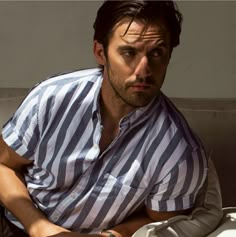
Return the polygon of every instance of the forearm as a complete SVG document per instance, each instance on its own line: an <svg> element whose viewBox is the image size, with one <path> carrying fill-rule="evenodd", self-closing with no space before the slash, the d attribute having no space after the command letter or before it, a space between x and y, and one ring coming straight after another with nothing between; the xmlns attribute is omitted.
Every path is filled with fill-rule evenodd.
<svg viewBox="0 0 236 237"><path fill-rule="evenodd" d="M124 220L124 222L114 227L107 230L102 231L100 234L84 234L76 232L64 233L58 234L51 237L108 237L112 234L116 237L130 237L140 228L144 225L149 223L152 222L154 222L149 218L148 218L146 214L142 213L136 213L136 214L129 217Z"/></svg>
<svg viewBox="0 0 236 237"><path fill-rule="evenodd" d="M21 178L20 174L9 168L3 165L0 165L0 190L1 188L0 196L0 200L3 205L20 221L25 228L29 234L33 229L35 224L39 225L41 223L47 222L47 220L41 212L36 208L31 199L28 193L26 186Z"/></svg>

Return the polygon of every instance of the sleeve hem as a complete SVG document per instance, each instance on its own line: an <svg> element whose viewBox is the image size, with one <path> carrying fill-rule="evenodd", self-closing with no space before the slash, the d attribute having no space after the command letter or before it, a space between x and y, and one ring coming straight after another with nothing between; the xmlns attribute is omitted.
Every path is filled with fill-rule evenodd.
<svg viewBox="0 0 236 237"><path fill-rule="evenodd" d="M2 132L2 137L5 143L15 151L18 155L23 156L29 152L30 151L26 148L28 147L24 145L22 141L12 127L11 128L10 121L4 128Z"/></svg>
<svg viewBox="0 0 236 237"><path fill-rule="evenodd" d="M174 199L170 200L159 200L161 201L155 200L151 200L146 202L146 206L151 209L157 211L163 212L178 211L185 210L193 207L194 205L193 201L191 201L191 195L189 196L187 196Z"/></svg>

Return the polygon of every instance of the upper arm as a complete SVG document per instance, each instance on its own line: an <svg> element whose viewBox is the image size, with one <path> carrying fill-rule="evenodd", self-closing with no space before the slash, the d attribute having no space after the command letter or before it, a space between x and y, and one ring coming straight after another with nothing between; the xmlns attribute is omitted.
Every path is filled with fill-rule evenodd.
<svg viewBox="0 0 236 237"><path fill-rule="evenodd" d="M39 138L39 131L38 114L39 112L38 105L40 89L35 88L35 89L31 91L21 103L13 115L2 128L2 135L0 138L0 149L1 147L0 156L0 163L12 168L17 168L28 164L32 162L26 160L33 160L33 156L37 147Z"/></svg>
<svg viewBox="0 0 236 237"><path fill-rule="evenodd" d="M154 219L159 218L159 213L162 217L164 215L171 216L181 214L183 210L187 210L193 208L195 201L196 196L204 181L206 176L207 170L207 164L205 160L204 154L199 150L193 151L187 149L185 153L182 157L176 164L173 168L169 168L168 172L168 165L164 165L161 171L159 176L164 177L161 179L159 179L153 187L146 201L146 206L151 210L153 210L157 212L149 211L149 215L154 217Z"/></svg>
<svg viewBox="0 0 236 237"><path fill-rule="evenodd" d="M32 163L32 161L26 159L17 154L13 149L6 144L1 135L0 137L0 164L4 165L10 168L15 170L19 170L23 168L23 167Z"/></svg>

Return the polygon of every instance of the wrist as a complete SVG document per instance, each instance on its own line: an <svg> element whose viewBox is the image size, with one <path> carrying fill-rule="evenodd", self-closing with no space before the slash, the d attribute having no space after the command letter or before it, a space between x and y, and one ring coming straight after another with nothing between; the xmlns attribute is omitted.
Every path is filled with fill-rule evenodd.
<svg viewBox="0 0 236 237"><path fill-rule="evenodd" d="M38 234L45 230L49 228L47 227L53 223L49 222L47 219L41 218L43 219L39 219L27 227L26 231L29 235L30 236L41 236Z"/></svg>
<svg viewBox="0 0 236 237"><path fill-rule="evenodd" d="M105 237L122 237L122 235L116 231L112 230L104 230L100 232L100 236L101 235Z"/></svg>

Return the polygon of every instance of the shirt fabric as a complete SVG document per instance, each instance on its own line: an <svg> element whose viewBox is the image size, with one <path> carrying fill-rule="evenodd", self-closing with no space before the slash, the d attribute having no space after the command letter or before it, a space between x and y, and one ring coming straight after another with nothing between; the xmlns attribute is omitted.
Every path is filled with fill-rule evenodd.
<svg viewBox="0 0 236 237"><path fill-rule="evenodd" d="M121 119L119 126L119 133L106 150L100 155L99 142L103 128L99 108L99 96L103 78L101 69L87 69L53 77L43 82L33 88L12 117L5 125L2 132L3 140L20 155L33 161L33 165L28 168L25 177L28 190L36 206L53 222L66 228L84 233L94 233L118 224L143 204L155 211L177 211L193 207L197 192L205 180L207 168L204 152L200 142L190 129L186 121L170 100L162 93L146 106L138 109ZM7 217L17 226L22 227L9 212Z"/></svg>

